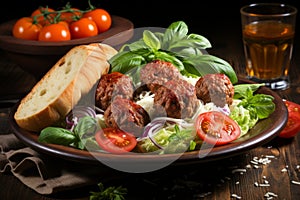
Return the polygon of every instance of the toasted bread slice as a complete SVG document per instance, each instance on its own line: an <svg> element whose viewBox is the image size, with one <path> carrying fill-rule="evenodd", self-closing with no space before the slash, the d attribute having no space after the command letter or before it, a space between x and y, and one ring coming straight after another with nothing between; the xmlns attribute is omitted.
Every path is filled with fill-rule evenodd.
<svg viewBox="0 0 300 200"><path fill-rule="evenodd" d="M29 131L38 132L44 128L55 124L64 118L79 101L83 95L87 94L99 80L103 74L108 73L110 65L109 65L108 60L118 52L112 46L100 43L92 43L92 44L76 46L68 52L53 66L21 101L14 115L14 118L19 127Z"/></svg>

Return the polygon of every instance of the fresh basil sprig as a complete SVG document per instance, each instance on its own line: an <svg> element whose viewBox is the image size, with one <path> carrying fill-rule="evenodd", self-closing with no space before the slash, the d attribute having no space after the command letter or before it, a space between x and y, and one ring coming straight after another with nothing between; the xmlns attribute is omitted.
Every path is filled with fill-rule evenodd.
<svg viewBox="0 0 300 200"><path fill-rule="evenodd" d="M118 71L122 73L126 73L132 70L132 71L139 72L135 68L144 66L146 64L154 60L161 60L173 63L179 70L182 74L190 76L201 76L212 73L223 73L228 76L233 84L237 82L238 80L235 72L230 64L224 60L215 56L207 54L205 49L213 47L207 38L197 34L188 34L188 26L182 21L178 21L173 23L166 29L164 33L158 32L152 32L149 30L144 30L142 38L134 42L122 46L117 54L112 57L109 61L111 65L110 72Z"/></svg>
<svg viewBox="0 0 300 200"><path fill-rule="evenodd" d="M234 98L236 99L240 99L241 101L238 105L242 106L246 109L250 111L250 115L254 118L258 117L258 119L262 119L267 118L270 114L274 112L275 108L275 105L273 101L274 97L270 95L266 94L256 94L255 91L260 87L264 85L265 84L256 83L258 84L243 84L235 85L234 88L235 93Z"/></svg>
<svg viewBox="0 0 300 200"><path fill-rule="evenodd" d="M263 83L257 83L253 84L238 84L234 86L234 98L237 99L245 98L250 97L252 96L254 92L258 90L261 86L265 86L265 84Z"/></svg>
<svg viewBox="0 0 300 200"><path fill-rule="evenodd" d="M93 148L99 146L97 145L92 145L95 143L94 138L94 134L98 127L98 125L96 119L90 116L86 116L82 118L81 118L78 123L75 127L73 131L64 128L58 127L47 127L42 130L38 138L38 141L43 143L58 144L66 146L71 146L80 149L85 149L87 145L87 144Z"/></svg>
<svg viewBox="0 0 300 200"><path fill-rule="evenodd" d="M55 144L60 144L65 146L69 146L71 144L75 141L76 141L76 137L71 131L64 128L58 127L45 127L41 132L38 138L38 140L39 142Z"/></svg>

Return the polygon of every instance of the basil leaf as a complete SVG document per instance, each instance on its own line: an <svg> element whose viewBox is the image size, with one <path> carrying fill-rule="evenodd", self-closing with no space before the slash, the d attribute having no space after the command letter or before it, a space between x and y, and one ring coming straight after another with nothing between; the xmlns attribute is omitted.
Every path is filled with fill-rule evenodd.
<svg viewBox="0 0 300 200"><path fill-rule="evenodd" d="M127 46L130 51L135 51L141 49L145 49L149 48L142 39L139 40L130 44L126 44L122 46L122 48L118 51L120 52L125 51L125 49Z"/></svg>
<svg viewBox="0 0 300 200"><path fill-rule="evenodd" d="M184 61L183 62L183 63L185 67L185 68L182 72L181 70L181 74L185 75L186 77L190 77L199 78L200 75L196 68L192 65Z"/></svg>
<svg viewBox="0 0 300 200"><path fill-rule="evenodd" d="M234 98L236 99L245 98L249 96L250 95L246 93L248 93L248 89L252 91L253 94L259 87L266 85L263 83L258 83L256 84L242 84L234 85Z"/></svg>
<svg viewBox="0 0 300 200"><path fill-rule="evenodd" d="M96 119L90 116L86 116L82 118L81 118L78 123L75 127L74 129L74 133L77 137L81 139L85 136L87 137L88 136L92 134L93 135L97 129L97 123Z"/></svg>
<svg viewBox="0 0 300 200"><path fill-rule="evenodd" d="M224 60L215 56L207 54L205 54L201 56L195 56L187 58L185 58L185 62L186 62L194 66L200 76L204 76L206 74L218 73L222 73L228 76L228 77L231 81L233 85L234 84L238 81L238 79L234 70L230 64Z"/></svg>
<svg viewBox="0 0 300 200"><path fill-rule="evenodd" d="M160 41L161 47L162 50L163 48L162 44L163 46L164 33L158 32L153 33L155 34L156 38Z"/></svg>
<svg viewBox="0 0 300 200"><path fill-rule="evenodd" d="M82 140L82 144L83 144L82 146L86 149L90 151L97 151L101 150L100 146L99 146L94 137L93 135L93 137L89 137Z"/></svg>
<svg viewBox="0 0 300 200"><path fill-rule="evenodd" d="M211 48L212 46L209 40L205 37L198 34L189 34L188 37L189 40L194 42L195 47L202 49Z"/></svg>
<svg viewBox="0 0 300 200"><path fill-rule="evenodd" d="M112 57L109 61L111 65L111 67L110 71L112 72L117 71L125 74L125 73L133 68L134 68L141 65L146 62L146 59L141 55L134 53L137 51L130 51L128 52L121 52Z"/></svg>
<svg viewBox="0 0 300 200"><path fill-rule="evenodd" d="M250 98L248 99L248 103L251 107L255 108L256 113L258 118L261 119L267 118L275 109L275 105L273 102L274 97L270 95L262 94L257 94Z"/></svg>
<svg viewBox="0 0 300 200"><path fill-rule="evenodd" d="M155 53L155 58L161 60L173 63L173 65L175 65L178 69L180 71L184 70L184 66L181 60L172 55L167 53L168 52L159 51Z"/></svg>
<svg viewBox="0 0 300 200"><path fill-rule="evenodd" d="M211 46L210 42L204 37L196 34L190 34L189 36L175 42L169 45L168 51L174 50L175 48L188 47L192 47L200 49L204 49L212 47Z"/></svg>
<svg viewBox="0 0 300 200"><path fill-rule="evenodd" d="M176 52L177 55L183 57L183 58L193 56L199 55L200 56L204 54L206 52L197 48L189 47L186 48L183 48Z"/></svg>
<svg viewBox="0 0 300 200"><path fill-rule="evenodd" d="M75 126L74 131L75 136L78 138L78 142L77 140L73 145L77 148L81 149L85 149L86 147L86 142L87 138L92 137L94 136L95 132L98 128L96 119L90 116L86 116L82 118L81 118L77 125Z"/></svg>
<svg viewBox="0 0 300 200"><path fill-rule="evenodd" d="M59 144L67 146L71 144L77 140L76 136L70 131L66 129L58 127L45 127L40 133L39 138L38 136L38 141L44 143L48 143Z"/></svg>
<svg viewBox="0 0 300 200"><path fill-rule="evenodd" d="M163 46L165 50L168 50L168 48L165 48L167 44L169 46L175 42L173 41L178 42L176 41L180 40L186 36L188 32L188 28L186 24L182 21L176 21L178 22L173 22L166 30L164 34L163 42Z"/></svg>
<svg viewBox="0 0 300 200"><path fill-rule="evenodd" d="M143 33L143 37L137 41L130 44L123 45L120 51L109 60L110 66L110 72L118 71L122 73L126 73L133 70L134 68L138 68L156 59L171 62L178 68L183 75L196 76L202 76L211 73L222 73L227 75L233 84L238 80L235 72L228 62L220 58L211 55L205 54L204 50L211 47L210 42L203 36L196 34L187 35L188 31L187 25L182 21L178 21L173 23L166 29L164 33L156 32L152 32L146 29Z"/></svg>
<svg viewBox="0 0 300 200"><path fill-rule="evenodd" d="M160 49L161 47L160 41L159 40L155 35L155 34L150 31L146 30L143 33L143 39L145 44L153 50L151 51L156 51Z"/></svg>

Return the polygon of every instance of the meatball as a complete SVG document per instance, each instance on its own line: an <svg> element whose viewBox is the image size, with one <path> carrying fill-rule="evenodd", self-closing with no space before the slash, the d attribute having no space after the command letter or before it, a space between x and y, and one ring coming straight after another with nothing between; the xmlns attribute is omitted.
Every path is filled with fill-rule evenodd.
<svg viewBox="0 0 300 200"><path fill-rule="evenodd" d="M128 76L119 72L111 72L113 73L103 75L100 79L97 86L96 90L95 99L95 105L101 109L105 111L110 104L113 99L117 97L120 97L128 99L132 99L133 97L134 89L134 85L131 78Z"/></svg>
<svg viewBox="0 0 300 200"><path fill-rule="evenodd" d="M171 80L167 82L156 90L154 98L154 105L159 108L159 107L163 107L165 112L168 117L177 118L189 118L193 116L199 104L199 100L198 100L196 95L194 86L188 82L182 79L176 80ZM162 109L158 109L157 113L160 114Z"/></svg>
<svg viewBox="0 0 300 200"><path fill-rule="evenodd" d="M157 88L165 83L170 80L175 79L180 79L183 77L182 76L178 69L170 62L162 61L160 60L156 60L146 64L140 71L140 78L142 85L147 85L147 86L151 92L154 92Z"/></svg>
<svg viewBox="0 0 300 200"><path fill-rule="evenodd" d="M202 100L204 103L213 102L216 106L223 107L227 104L231 105L233 101L234 91L234 87L232 83L228 77L224 74L216 73L218 74L208 74L202 77L197 81L195 85L197 98Z"/></svg>
<svg viewBox="0 0 300 200"><path fill-rule="evenodd" d="M144 109L143 107L131 100L118 97L119 98L115 98L108 108L105 110L104 115L105 122L106 126L111 127L118 128L126 132L132 133L133 134L137 137L138 137L142 136L144 128L150 121L150 118L148 114Z"/></svg>

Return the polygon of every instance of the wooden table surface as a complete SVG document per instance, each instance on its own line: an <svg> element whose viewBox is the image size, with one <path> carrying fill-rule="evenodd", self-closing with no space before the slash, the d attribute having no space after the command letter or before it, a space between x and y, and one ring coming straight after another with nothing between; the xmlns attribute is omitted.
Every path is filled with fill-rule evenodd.
<svg viewBox="0 0 300 200"><path fill-rule="evenodd" d="M240 199L254 200L263 199L279 199L294 200L300 198L300 185L295 183L300 182L300 134L292 139L285 140L277 138L273 140L269 143L233 157L206 163L183 166L169 167L154 172L142 174L128 174L116 178L113 182L107 183L117 186L121 184L128 188L128 192L125 199L203 199L207 200ZM95 188L95 186L82 188L50 196L45 196L38 194L24 185L16 178L10 174L0 174L0 199L6 200L17 199L42 199L46 200L63 199L89 199L89 191ZM35 83L34 77L25 72L20 68L4 58L0 53L1 58L0 79L0 96L1 100L12 99L19 98L26 94ZM229 34L225 36L218 37L217 33L210 38L213 43L213 48L208 52L229 61L239 74L243 75L244 59L241 43L239 36ZM300 103L300 85L299 81L300 73L299 67L300 63L299 54L300 44L295 44L294 57L291 70L291 88L277 93L283 98ZM1 103L1 131L10 131L3 114L9 110L10 103Z"/></svg>

